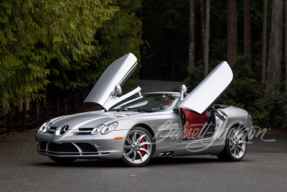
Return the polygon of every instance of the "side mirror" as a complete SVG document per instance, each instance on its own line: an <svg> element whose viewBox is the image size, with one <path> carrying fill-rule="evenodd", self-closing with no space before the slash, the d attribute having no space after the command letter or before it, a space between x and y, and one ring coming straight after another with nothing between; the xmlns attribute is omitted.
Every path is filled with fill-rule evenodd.
<svg viewBox="0 0 287 192"><path fill-rule="evenodd" d="M187 87L183 84L180 88L180 97L176 104L174 108L174 111L176 109L177 110L176 113L180 113L179 112L178 106L184 98L185 94L186 96L187 91Z"/></svg>
<svg viewBox="0 0 287 192"><path fill-rule="evenodd" d="M111 99L115 99L117 96L118 95L122 94L122 91L121 86L117 84L115 87L114 91L111 93Z"/></svg>
<svg viewBox="0 0 287 192"><path fill-rule="evenodd" d="M187 91L187 87L183 84L180 88L180 100L182 101Z"/></svg>
<svg viewBox="0 0 287 192"><path fill-rule="evenodd" d="M122 90L121 86L117 84L115 88L115 92L117 96L118 95L122 94Z"/></svg>

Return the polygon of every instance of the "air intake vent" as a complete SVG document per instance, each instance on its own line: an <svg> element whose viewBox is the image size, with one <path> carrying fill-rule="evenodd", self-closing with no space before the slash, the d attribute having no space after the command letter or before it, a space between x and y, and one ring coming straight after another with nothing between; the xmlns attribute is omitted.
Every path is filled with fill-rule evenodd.
<svg viewBox="0 0 287 192"><path fill-rule="evenodd" d="M91 134L91 133L94 128L79 128L79 130L74 132L75 133L79 135L87 135Z"/></svg>
<svg viewBox="0 0 287 192"><path fill-rule="evenodd" d="M55 132L57 127L53 126L51 126L47 131L47 133L54 134L54 132Z"/></svg>

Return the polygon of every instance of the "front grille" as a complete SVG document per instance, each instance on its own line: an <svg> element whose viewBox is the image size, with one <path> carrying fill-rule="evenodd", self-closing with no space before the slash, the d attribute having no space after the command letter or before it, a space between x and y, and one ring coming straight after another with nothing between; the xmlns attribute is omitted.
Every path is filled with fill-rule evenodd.
<svg viewBox="0 0 287 192"><path fill-rule="evenodd" d="M46 150L47 141L41 141L39 147L41 150Z"/></svg>
<svg viewBox="0 0 287 192"><path fill-rule="evenodd" d="M76 145L80 147L83 152L97 152L97 150L93 145L86 143L76 143Z"/></svg>
<svg viewBox="0 0 287 192"><path fill-rule="evenodd" d="M76 135L90 135L91 133L94 128L79 128L77 129L72 132ZM54 126L50 127L47 131L47 133L54 134L57 128L56 126Z"/></svg>
<svg viewBox="0 0 287 192"><path fill-rule="evenodd" d="M48 149L49 151L60 152L79 152L75 146L73 144L69 143L58 144L54 143L49 143Z"/></svg>
<svg viewBox="0 0 287 192"><path fill-rule="evenodd" d="M80 129L73 132L76 133L78 135L87 135L91 134L91 133L94 128L78 128Z"/></svg>
<svg viewBox="0 0 287 192"><path fill-rule="evenodd" d="M50 142L42 141L39 144L39 151L43 153L55 155L98 155L97 149L92 145L88 143L65 143L59 144Z"/></svg>
<svg viewBox="0 0 287 192"><path fill-rule="evenodd" d="M54 132L55 132L57 127L53 126L51 126L47 131L47 133L54 134Z"/></svg>

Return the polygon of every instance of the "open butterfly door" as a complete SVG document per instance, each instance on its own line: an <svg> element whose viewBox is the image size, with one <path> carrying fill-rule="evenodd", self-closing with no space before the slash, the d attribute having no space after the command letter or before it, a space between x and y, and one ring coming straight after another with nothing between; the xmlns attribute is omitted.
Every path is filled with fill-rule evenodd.
<svg viewBox="0 0 287 192"><path fill-rule="evenodd" d="M233 73L229 65L226 61L224 61L217 65L217 67L213 69L213 71L195 88L191 91L189 95L180 102L176 107L179 108L183 108L189 110L198 114L201 115L205 114L205 113L216 101L222 94L226 89L231 82L233 78Z"/></svg>
<svg viewBox="0 0 287 192"><path fill-rule="evenodd" d="M84 101L85 102L91 102L96 103L100 105L108 110L111 106L122 100L128 96L133 94L136 92L141 91L139 87L125 96L120 97L121 99L115 97L121 92L121 87L130 77L135 71L137 67L137 58L131 53L128 54L123 56L115 61L110 65L108 67L96 83Z"/></svg>

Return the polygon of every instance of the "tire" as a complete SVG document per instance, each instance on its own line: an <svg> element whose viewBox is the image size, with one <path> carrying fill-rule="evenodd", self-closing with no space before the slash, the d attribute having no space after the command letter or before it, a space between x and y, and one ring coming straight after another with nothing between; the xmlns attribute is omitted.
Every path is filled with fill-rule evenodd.
<svg viewBox="0 0 287 192"><path fill-rule="evenodd" d="M60 164L69 164L75 161L77 159L73 158L65 158L53 157L49 156L50 159Z"/></svg>
<svg viewBox="0 0 287 192"><path fill-rule="evenodd" d="M223 150L220 154L217 155L218 159L224 161L230 161L234 162L241 161L245 155L247 148L247 140L248 142L247 135L247 131L243 128L245 127L234 126L236 127L232 127L228 132L225 141L225 146Z"/></svg>
<svg viewBox="0 0 287 192"><path fill-rule="evenodd" d="M129 131L126 137L123 151L123 155L122 160L126 165L134 167L138 167L143 166L148 163L151 159L154 153L155 149L154 141L152 136L150 132L145 129L141 127L135 127Z"/></svg>

